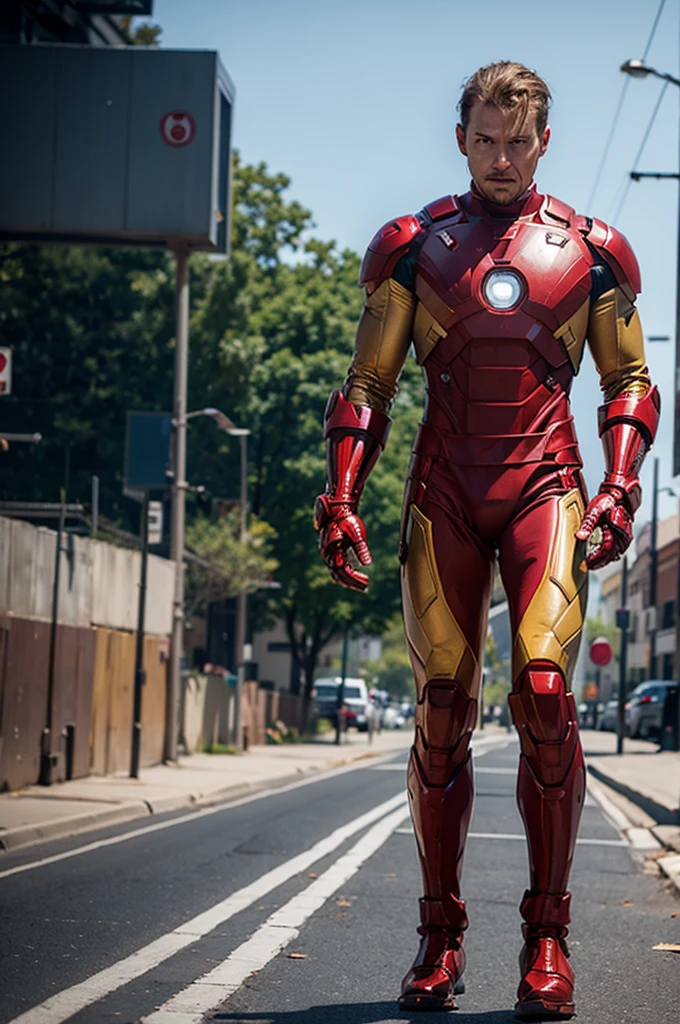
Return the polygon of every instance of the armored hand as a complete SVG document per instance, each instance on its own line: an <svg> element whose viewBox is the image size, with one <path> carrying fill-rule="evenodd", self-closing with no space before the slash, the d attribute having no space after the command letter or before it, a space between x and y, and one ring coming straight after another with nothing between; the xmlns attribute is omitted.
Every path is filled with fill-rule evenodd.
<svg viewBox="0 0 680 1024"><path fill-rule="evenodd" d="M365 591L368 585L368 576L353 567L350 561L353 553L360 565L368 565L371 561L364 525L357 511L360 496L367 478L385 445L391 422L386 414L366 406L357 406L345 399L341 392L335 391L330 397L325 416L325 436L327 440L327 482L325 492L317 498L315 508L315 525L319 533L319 548L334 581L350 589Z"/></svg>
<svg viewBox="0 0 680 1024"><path fill-rule="evenodd" d="M576 537L587 541L598 526L602 532L602 540L585 556L589 569L597 569L619 558L629 546L633 536L633 517L642 501L638 473L644 458L653 443L659 419L660 399L658 389L654 387L643 396L626 393L605 404L598 410L599 430L603 443L606 469L605 477L598 494L589 504Z"/></svg>

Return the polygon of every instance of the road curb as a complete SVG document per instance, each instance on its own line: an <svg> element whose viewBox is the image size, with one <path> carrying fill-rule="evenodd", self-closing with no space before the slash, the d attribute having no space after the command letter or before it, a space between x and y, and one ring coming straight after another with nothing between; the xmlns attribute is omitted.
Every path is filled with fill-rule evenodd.
<svg viewBox="0 0 680 1024"><path fill-rule="evenodd" d="M612 825L622 834L629 844L633 855L642 860L645 856L664 849L664 841L654 828L641 828L634 825L619 806L613 803L606 791L608 789L626 796L628 787L621 787L610 785L606 775L602 778L603 773L593 769L592 764L587 764L588 772L591 777L589 781L589 790ZM672 883L676 896L680 896L680 854L672 851L663 856L656 856L656 862L662 872ZM595 785L591 784L593 778L597 780Z"/></svg>
<svg viewBox="0 0 680 1024"><path fill-rule="evenodd" d="M605 771L599 761L595 762L589 760L586 756L588 772L602 783L628 799L655 820L658 824L672 826L680 824L677 811L672 810L633 788L621 782Z"/></svg>
<svg viewBox="0 0 680 1024"><path fill-rule="evenodd" d="M134 801L115 805L82 814L72 815L8 829L0 832L0 849L10 852L29 845L130 821L150 815L149 806L145 801Z"/></svg>
<svg viewBox="0 0 680 1024"><path fill-rule="evenodd" d="M13 852L27 846L99 829L145 817L186 809L207 807L223 801L235 800L268 788L277 788L297 781L302 777L320 774L364 760L390 759L397 751L381 752L362 749L354 755L337 758L324 765L300 768L288 775L253 783L239 783L223 786L208 792L181 793L124 802L81 814L71 815L0 831L0 851Z"/></svg>

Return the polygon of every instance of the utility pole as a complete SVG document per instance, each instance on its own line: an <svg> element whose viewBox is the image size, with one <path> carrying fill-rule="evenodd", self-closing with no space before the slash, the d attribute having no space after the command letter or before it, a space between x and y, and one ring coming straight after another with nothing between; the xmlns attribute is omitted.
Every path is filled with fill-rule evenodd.
<svg viewBox="0 0 680 1024"><path fill-rule="evenodd" d="M343 731L343 727L344 717L342 711L344 705L345 695L345 683L347 674L348 656L349 630L345 627L343 638L342 656L341 679L338 689L336 723L336 732L335 745L341 744L341 735Z"/></svg>
<svg viewBox="0 0 680 1024"><path fill-rule="evenodd" d="M649 608L650 620L650 627L648 632L649 643L648 679L657 678L656 664L657 598L658 563L657 537L658 525L658 484L659 460L656 456L653 461L653 479L652 510L650 540Z"/></svg>
<svg viewBox="0 0 680 1024"><path fill-rule="evenodd" d="M149 516L149 490L145 488L142 509L141 540L142 538L140 576L135 661L133 717L130 778L139 778L139 766L141 747L141 721L143 685L146 679L146 673L143 666L144 654L145 619L145 609L147 585L148 562Z"/></svg>
<svg viewBox="0 0 680 1024"><path fill-rule="evenodd" d="M621 755L623 751L623 741L625 730L625 705L627 693L627 647L630 617L630 613L627 607L628 573L628 562L627 555L624 555L622 565L621 592L621 603L616 615L616 623L621 632L620 641L619 670L619 684L617 718L617 754Z"/></svg>
<svg viewBox="0 0 680 1024"><path fill-rule="evenodd" d="M174 435L174 477L172 489L171 558L175 564L174 596L168 696L166 709L165 760L177 761L178 713L181 682L181 668L183 652L184 612L184 564L186 480L186 454L189 309L189 255L187 247L179 247L175 250L176 260L176 280L177 318L173 417Z"/></svg>
<svg viewBox="0 0 680 1024"><path fill-rule="evenodd" d="M55 563L53 581L51 620L49 650L47 698L45 724L42 734L39 784L48 786L52 784L52 772L58 761L58 751L53 748L53 713L56 655L56 649L60 579L60 567L66 515L66 493L63 487L60 493L60 505L59 522L56 543Z"/></svg>
<svg viewBox="0 0 680 1024"><path fill-rule="evenodd" d="M243 692L245 679L245 651L247 632L247 591L244 585L237 596L237 613L235 647L235 656L237 672L236 698L234 720L234 744L237 749L241 749L243 742L241 725ZM247 538L247 444L248 430L239 431L241 459L240 474L241 479L240 488L240 543L245 546Z"/></svg>

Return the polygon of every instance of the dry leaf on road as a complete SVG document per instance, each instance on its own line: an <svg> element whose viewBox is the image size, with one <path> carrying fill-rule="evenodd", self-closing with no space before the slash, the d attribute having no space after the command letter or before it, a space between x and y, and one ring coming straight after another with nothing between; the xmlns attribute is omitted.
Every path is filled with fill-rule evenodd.
<svg viewBox="0 0 680 1024"><path fill-rule="evenodd" d="M680 953L680 943L671 943L661 942L652 947L653 950L667 951L671 952Z"/></svg>

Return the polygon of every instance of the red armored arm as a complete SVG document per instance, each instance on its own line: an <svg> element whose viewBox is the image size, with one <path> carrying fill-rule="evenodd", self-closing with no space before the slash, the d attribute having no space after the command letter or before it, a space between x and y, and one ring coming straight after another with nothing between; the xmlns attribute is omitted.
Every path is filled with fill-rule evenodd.
<svg viewBox="0 0 680 1024"><path fill-rule="evenodd" d="M644 360L643 336L634 300L641 288L639 266L630 245L621 233L601 222L593 221L584 235L614 275L616 286L595 299L591 313L590 342L607 400L598 410L598 422L605 455L605 476L597 496L590 502L577 535L578 539L587 540L598 525L602 531L602 541L586 556L590 569L596 569L621 556L632 540L634 515L641 502L639 471L646 454L653 444L659 420L660 398L657 388L651 386Z"/></svg>
<svg viewBox="0 0 680 1024"><path fill-rule="evenodd" d="M357 511L363 487L386 442L391 422L388 414L410 343L415 299L409 291L391 278L392 271L422 226L416 217L406 216L384 225L371 242L362 265L359 283L367 288L366 305L358 328L354 358L342 391L332 392L326 411L324 435L327 441L327 480L325 492L316 499L315 524L319 534L319 549L335 581L351 589L367 590L368 577L353 566L348 559L351 551L362 566L371 562L364 525Z"/></svg>
<svg viewBox="0 0 680 1024"><path fill-rule="evenodd" d="M345 399L340 391L332 392L326 410L324 435L327 440L327 483L325 493L316 498L315 525L320 534L319 545L322 556L330 568L332 579L348 588L363 591L367 589L368 577L348 564L347 551L352 548L362 566L370 564L371 560L363 522L357 513L358 504L366 480L385 445L391 424L390 418L384 413L366 406L356 406Z"/></svg>

